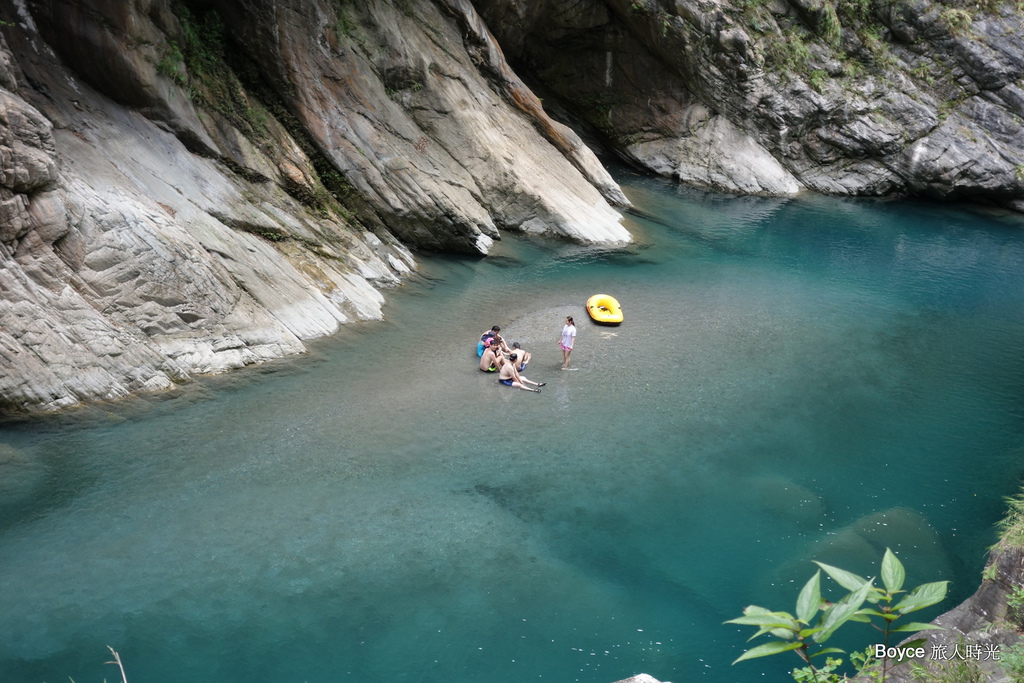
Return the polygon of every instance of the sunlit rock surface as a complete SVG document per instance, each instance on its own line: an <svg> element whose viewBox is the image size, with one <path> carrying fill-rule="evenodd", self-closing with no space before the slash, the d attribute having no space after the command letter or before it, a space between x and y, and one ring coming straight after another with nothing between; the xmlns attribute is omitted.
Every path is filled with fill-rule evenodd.
<svg viewBox="0 0 1024 683"><path fill-rule="evenodd" d="M629 678L621 680L615 683L663 683L647 674L640 674Z"/></svg>
<svg viewBox="0 0 1024 683"><path fill-rule="evenodd" d="M217 372L305 350L303 341L333 333L341 324L382 318L383 292L417 270L411 248L485 254L503 229L584 243L619 244L631 240L612 205L627 203L617 186L573 131L547 117L539 101L517 78L470 5L457 2L412 2L402 7L323 2L182 3L159 0L63 2L16 2L0 9L5 28L0 48L0 409L52 408L171 387L197 373Z"/></svg>

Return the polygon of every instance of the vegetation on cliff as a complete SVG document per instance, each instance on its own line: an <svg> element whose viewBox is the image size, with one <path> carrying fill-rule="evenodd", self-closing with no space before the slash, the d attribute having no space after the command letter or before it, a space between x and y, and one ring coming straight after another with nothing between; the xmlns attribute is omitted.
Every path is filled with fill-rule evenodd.
<svg viewBox="0 0 1024 683"><path fill-rule="evenodd" d="M957 0L625 0L562 2L540 14L517 0L490 0L479 5L510 56L615 152L632 162L684 181L732 191L784 194L807 188L829 193L863 195L916 195L988 201L1024 210L1024 146L1024 38L1018 29L1023 18L1020 2L964 2Z"/></svg>

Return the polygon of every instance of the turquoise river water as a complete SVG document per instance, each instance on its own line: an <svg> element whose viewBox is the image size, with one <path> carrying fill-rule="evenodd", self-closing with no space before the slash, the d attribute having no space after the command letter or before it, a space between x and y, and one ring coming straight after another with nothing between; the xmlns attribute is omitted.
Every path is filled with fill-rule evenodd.
<svg viewBox="0 0 1024 683"><path fill-rule="evenodd" d="M618 251L506 238L488 260L424 257L422 275L390 295L386 322L352 325L303 356L196 382L167 395L0 425L0 438L23 455L0 466L0 681L119 681L106 645L120 651L130 681L518 683L528 681L607 683L641 672L673 682L784 680L788 656L731 664L753 630L722 624L751 603L789 610L815 559L874 575L885 546L898 552L914 581L952 580L946 610L974 591L1006 497L1018 491L1024 464L1024 227L1020 217L923 204L806 197L791 200L725 197L622 173L621 182L637 209L624 218L638 242ZM494 323L535 355L526 376L548 383L540 395L504 388L476 369L475 339ZM627 321L616 329L589 324L582 303L598 291L622 301ZM561 371L557 339L564 315L575 315L580 330L571 370ZM865 647L872 633L853 630L841 644Z"/></svg>

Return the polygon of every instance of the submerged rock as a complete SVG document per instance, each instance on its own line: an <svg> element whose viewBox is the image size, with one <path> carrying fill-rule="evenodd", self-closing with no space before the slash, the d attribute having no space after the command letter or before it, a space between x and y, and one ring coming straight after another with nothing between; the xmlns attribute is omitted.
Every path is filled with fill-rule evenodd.
<svg viewBox="0 0 1024 683"><path fill-rule="evenodd" d="M15 509L30 502L37 496L45 482L46 469L43 463L20 450L6 444L0 443L0 509Z"/></svg>
<svg viewBox="0 0 1024 683"><path fill-rule="evenodd" d="M825 521L825 508L821 497L809 489L793 481L781 476L763 476L749 479L746 483L746 489L752 499L762 510L782 519L790 521L804 527L822 525Z"/></svg>
<svg viewBox="0 0 1024 683"><path fill-rule="evenodd" d="M886 548L891 549L905 566L907 578L905 583L909 586L947 579L953 575L950 560L938 534L924 515L911 509L896 507L861 517L807 545L795 559L781 566L773 573L769 583L755 599L758 603L791 604L799 589L817 571L816 560L863 576L878 576L880 564ZM771 599L765 599L764 594L771 594Z"/></svg>

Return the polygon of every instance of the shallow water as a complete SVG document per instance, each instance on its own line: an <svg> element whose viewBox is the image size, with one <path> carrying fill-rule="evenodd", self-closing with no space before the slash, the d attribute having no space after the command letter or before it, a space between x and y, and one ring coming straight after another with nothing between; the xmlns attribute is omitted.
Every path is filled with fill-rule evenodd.
<svg viewBox="0 0 1024 683"><path fill-rule="evenodd" d="M309 355L194 383L176 393L0 427L0 439L23 454L0 465L0 679L5 681L114 680L107 644L121 652L130 680L171 681L613 681L644 671L664 681L782 680L787 659L758 660L731 666L752 630L721 625L751 602L789 610L815 558L871 575L887 545L901 555L913 581L953 580L948 608L974 591L1004 496L1017 492L1024 463L1021 437L1024 401L1024 234L1020 218L911 203L723 197L623 174L624 188L637 207L625 219L639 242L619 252L506 239L492 260L425 259L423 277L391 295L387 322L357 325L314 345ZM494 323L535 355L526 376L549 383L539 396L502 387L475 368L474 340ZM587 323L582 302L600 290L622 301L627 321L616 329ZM566 314L575 316L580 330L571 370L561 371L557 336ZM848 638L850 646L873 642L864 631Z"/></svg>

